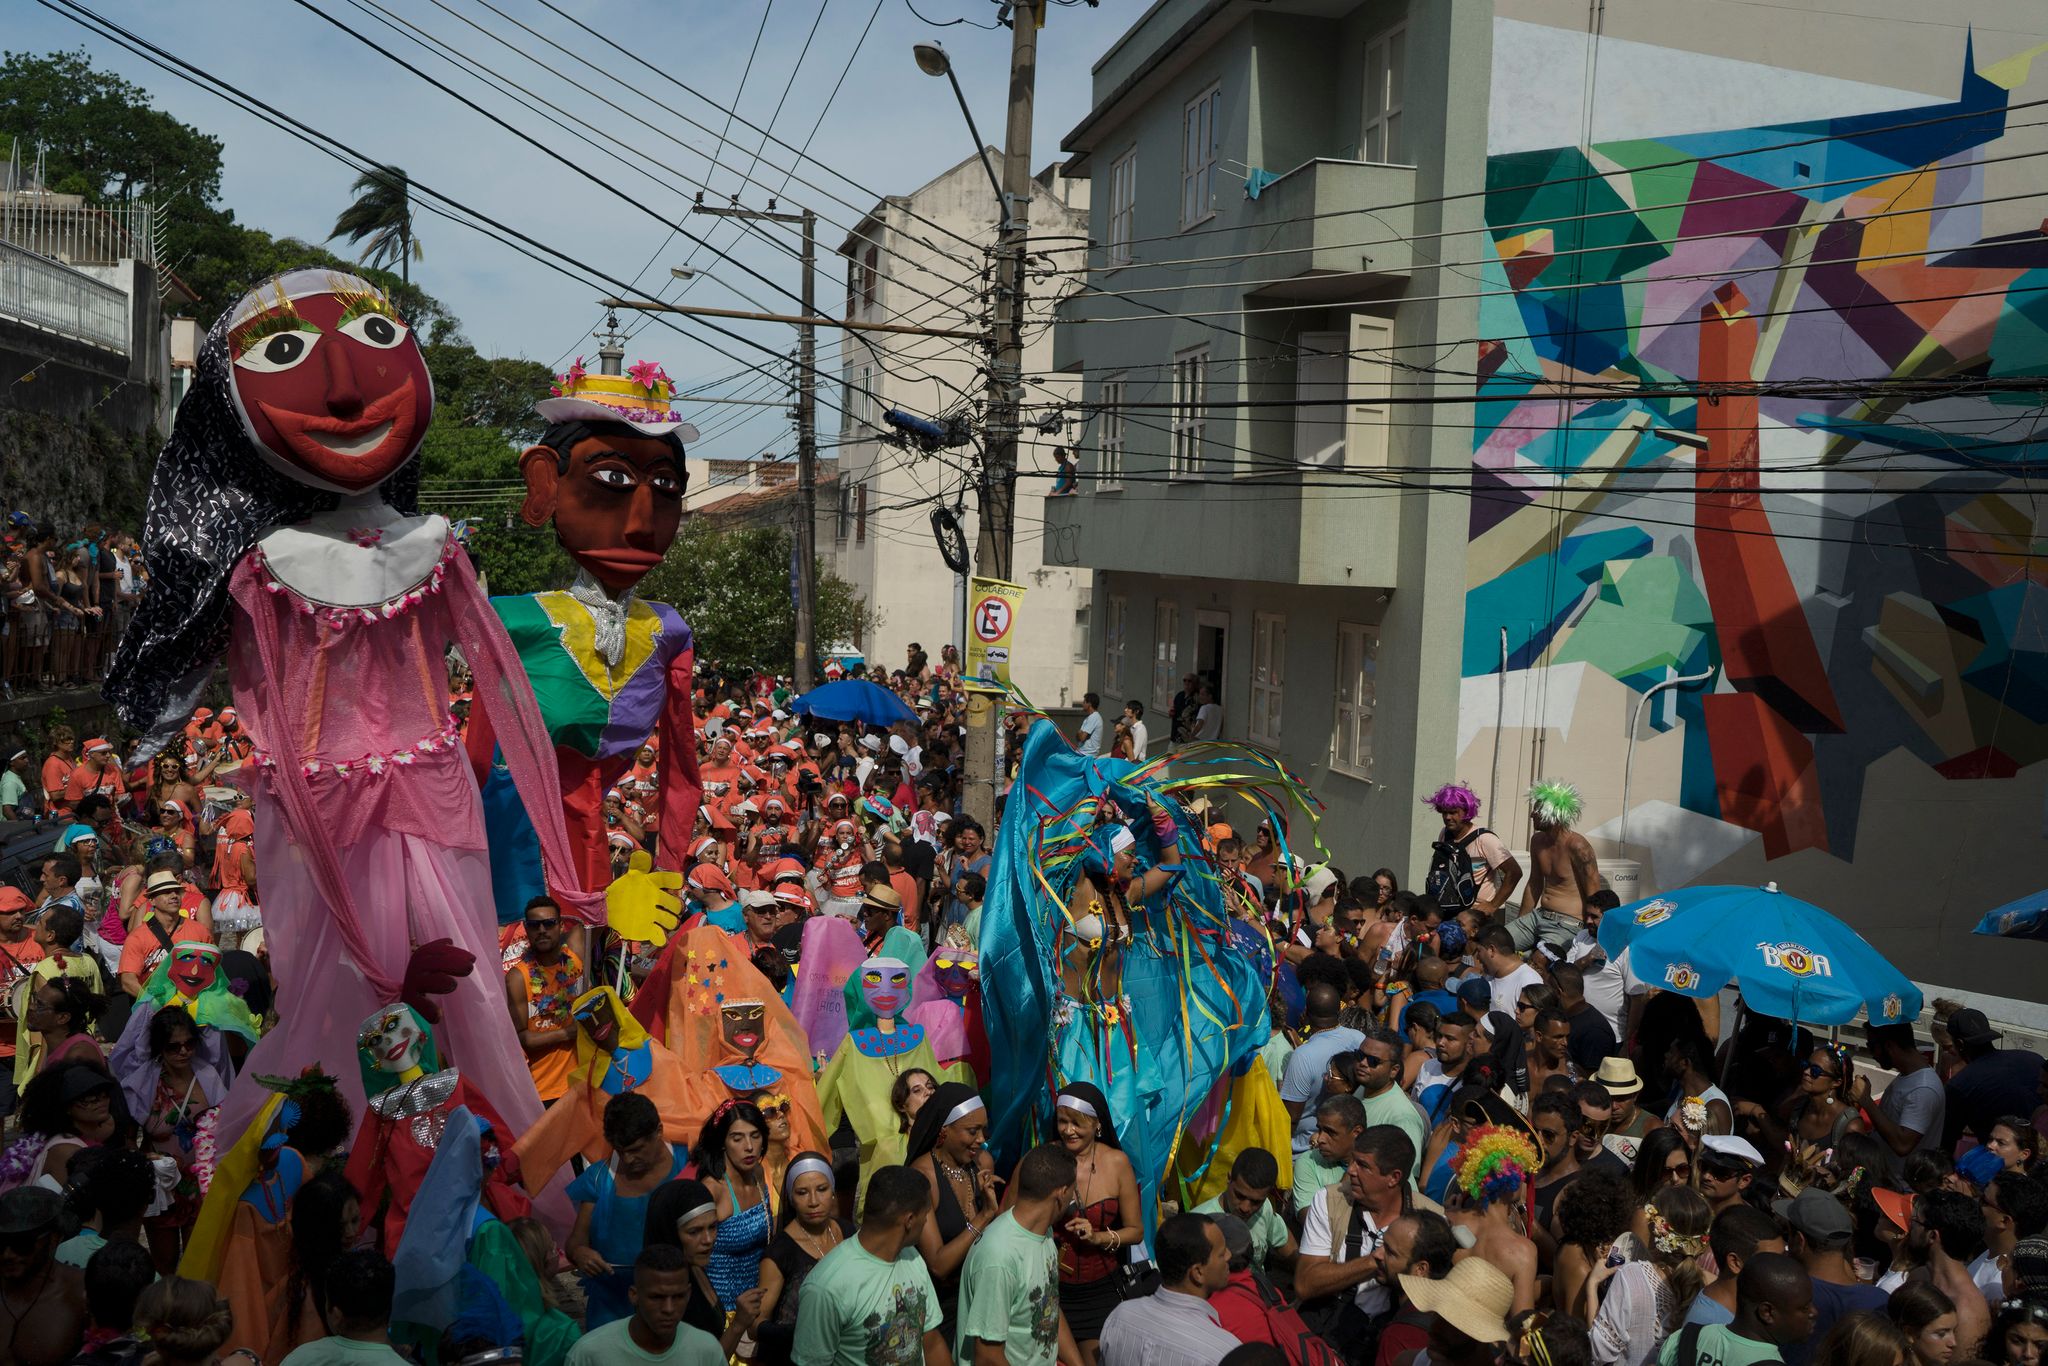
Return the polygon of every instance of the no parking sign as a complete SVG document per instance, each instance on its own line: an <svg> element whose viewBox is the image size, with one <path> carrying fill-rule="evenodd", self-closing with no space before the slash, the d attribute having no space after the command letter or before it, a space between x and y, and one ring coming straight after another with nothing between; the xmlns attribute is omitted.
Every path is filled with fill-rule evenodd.
<svg viewBox="0 0 2048 1366"><path fill-rule="evenodd" d="M1020 585L995 579L974 577L970 581L965 687L998 692L1007 691L1010 684L1010 660L1017 613L1026 589Z"/></svg>

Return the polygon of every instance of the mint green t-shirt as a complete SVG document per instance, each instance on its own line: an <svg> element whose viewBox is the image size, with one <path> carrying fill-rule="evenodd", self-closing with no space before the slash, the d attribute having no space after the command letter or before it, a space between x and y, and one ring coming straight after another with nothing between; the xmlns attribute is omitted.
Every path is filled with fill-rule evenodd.
<svg viewBox="0 0 2048 1366"><path fill-rule="evenodd" d="M1008 1366L1051 1366L1057 1355L1060 1319L1056 1244L1050 1236L1032 1233L1019 1224L1010 1211L991 1222L969 1251L960 1279L956 1361L972 1361L975 1341L1002 1342Z"/></svg>
<svg viewBox="0 0 2048 1366"><path fill-rule="evenodd" d="M281 1366L394 1366L404 1366L405 1360L387 1344L363 1342L338 1336L328 1336L305 1343L284 1357Z"/></svg>
<svg viewBox="0 0 2048 1366"><path fill-rule="evenodd" d="M1665 1339L1657 1355L1658 1366L1755 1366L1759 1363L1776 1363L1781 1361L1780 1349L1774 1345L1737 1335L1728 1325L1715 1324L1702 1327L1699 1332L1696 1358L1692 1361L1679 1362L1675 1360L1683 1332L1675 1332Z"/></svg>
<svg viewBox="0 0 2048 1366"><path fill-rule="evenodd" d="M1420 1110L1402 1087L1393 1085L1376 1097L1366 1097L1362 1091L1355 1092L1365 1109L1367 1126L1390 1125L1401 1128L1414 1145L1415 1157L1410 1176L1419 1182L1422 1174L1421 1164L1427 1142L1428 1130Z"/></svg>
<svg viewBox="0 0 2048 1366"><path fill-rule="evenodd" d="M1285 1246L1289 1235L1285 1224L1273 1209L1270 1201L1264 1201L1249 1222L1252 1244L1251 1257L1253 1267L1265 1271L1268 1253ZM1214 1216L1230 1213L1223 1208L1221 1194L1195 1207L1190 1212ZM1312 1161L1312 1155L1302 1154L1296 1162Z"/></svg>
<svg viewBox="0 0 2048 1366"><path fill-rule="evenodd" d="M1319 1192L1344 1178L1346 1165L1324 1166L1315 1150L1311 1149L1294 1155L1292 1193L1296 1210L1305 1210Z"/></svg>
<svg viewBox="0 0 2048 1366"><path fill-rule="evenodd" d="M802 1284L792 1356L805 1366L923 1366L923 1335L939 1329L943 1316L936 1291L922 1258L914 1247L905 1247L894 1262L885 1262L867 1251L856 1237L846 1239L821 1259Z"/></svg>
<svg viewBox="0 0 2048 1366"><path fill-rule="evenodd" d="M719 1341L702 1330L687 1324L678 1324L670 1348L658 1354L648 1352L632 1339L630 1317L607 1323L579 1338L568 1354L565 1366L608 1366L612 1363L657 1363L661 1366L724 1366L725 1357Z"/></svg>

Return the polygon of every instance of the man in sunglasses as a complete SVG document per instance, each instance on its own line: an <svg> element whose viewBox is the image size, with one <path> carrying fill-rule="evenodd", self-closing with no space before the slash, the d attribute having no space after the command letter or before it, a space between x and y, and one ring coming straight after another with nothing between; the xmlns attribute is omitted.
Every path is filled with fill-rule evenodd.
<svg viewBox="0 0 2048 1366"><path fill-rule="evenodd" d="M1420 1178L1419 1160L1425 1149L1428 1130L1419 1107L1399 1084L1402 1071L1403 1047L1399 1037L1382 1026L1375 1025L1367 1031L1358 1048L1356 1068L1356 1095L1364 1106L1367 1126L1389 1125L1399 1128L1409 1137L1417 1155L1418 1165L1412 1176Z"/></svg>
<svg viewBox="0 0 2048 1366"><path fill-rule="evenodd" d="M547 896L534 897L523 911L524 947L505 967L504 988L511 1017L520 1038L542 1104L550 1105L564 1094L575 1063L574 1031L569 1008L581 991L583 964L569 947L559 906Z"/></svg>
<svg viewBox="0 0 2048 1366"><path fill-rule="evenodd" d="M1697 1186L1717 1217L1725 1210L1746 1205L1748 1191L1764 1164L1763 1156L1753 1144L1738 1135L1708 1134L1701 1138L1698 1155Z"/></svg>

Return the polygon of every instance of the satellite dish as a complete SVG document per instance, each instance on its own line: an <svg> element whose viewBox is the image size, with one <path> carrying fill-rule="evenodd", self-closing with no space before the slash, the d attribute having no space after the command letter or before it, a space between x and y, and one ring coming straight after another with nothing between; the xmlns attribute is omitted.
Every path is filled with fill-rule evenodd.
<svg viewBox="0 0 2048 1366"><path fill-rule="evenodd" d="M968 556L964 533L959 523L950 510L937 506L932 512L930 520L942 559L954 573L965 573L968 567Z"/></svg>

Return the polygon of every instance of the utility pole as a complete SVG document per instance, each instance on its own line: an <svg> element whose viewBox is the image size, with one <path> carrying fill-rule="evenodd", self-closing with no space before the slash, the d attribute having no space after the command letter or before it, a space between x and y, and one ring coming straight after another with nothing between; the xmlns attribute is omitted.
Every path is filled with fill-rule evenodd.
<svg viewBox="0 0 2048 1366"><path fill-rule="evenodd" d="M1008 110L1001 184L1001 214L995 251L990 368L988 372L983 475L980 486L976 566L981 577L1013 579L1014 506L1022 382L1025 258L1032 179L1031 166L1037 35L1045 0L1026 0L1011 11L1012 44ZM995 744L1001 701L995 693L968 692L964 798L968 813L993 832L997 773Z"/></svg>
<svg viewBox="0 0 2048 1366"><path fill-rule="evenodd" d="M816 215L809 209L794 214L771 210L695 205L692 211L698 214L801 225L802 241L801 320L797 322L799 347L798 452L798 523L794 531L797 572L793 682L796 692L809 692L815 681L816 566L815 561L816 503L815 305Z"/></svg>

